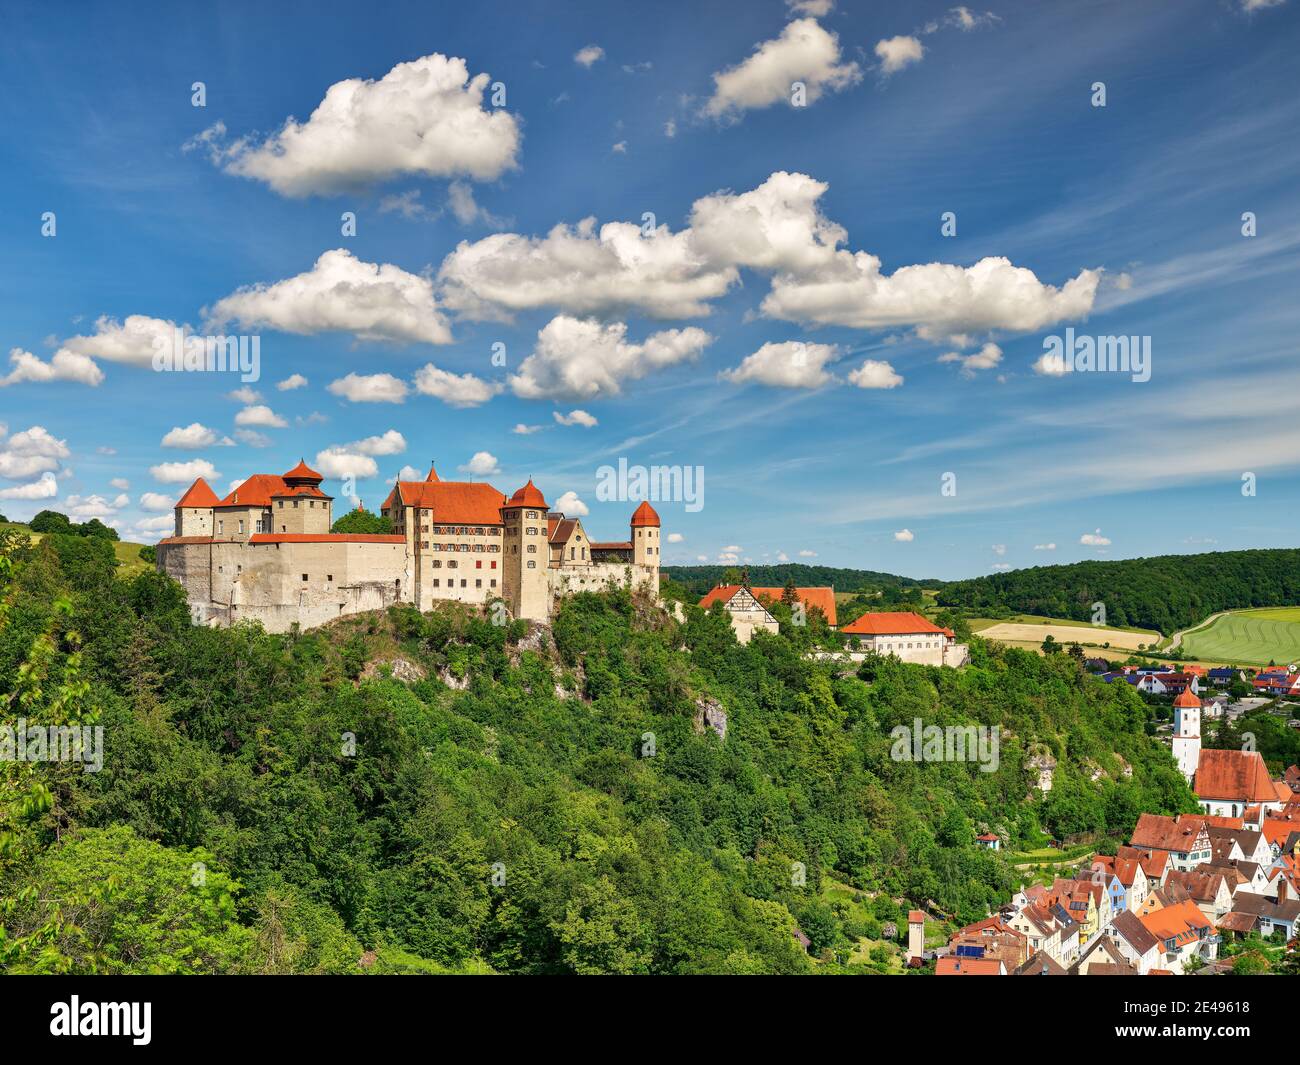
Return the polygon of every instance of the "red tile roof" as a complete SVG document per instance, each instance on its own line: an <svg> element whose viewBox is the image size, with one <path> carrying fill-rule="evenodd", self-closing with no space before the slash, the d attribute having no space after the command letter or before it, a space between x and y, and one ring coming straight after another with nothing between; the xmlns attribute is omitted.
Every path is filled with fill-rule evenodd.
<svg viewBox="0 0 1300 1065"><path fill-rule="evenodd" d="M633 545L630 541L620 542L596 542L592 541L589 546L594 550L631 550Z"/></svg>
<svg viewBox="0 0 1300 1065"><path fill-rule="evenodd" d="M1192 849L1200 833L1206 827L1203 815L1180 814L1175 817L1146 813L1141 813L1133 832L1130 844L1135 847L1156 849L1174 852L1185 852Z"/></svg>
<svg viewBox="0 0 1300 1065"><path fill-rule="evenodd" d="M833 587L795 587L795 593L807 611L817 607L825 616L829 625L833 626L837 625L836 608ZM700 601L698 605L706 610L715 602L728 603L735 594L740 591L742 585L721 585L709 591ZM766 605L772 605L781 601L785 590L781 587L750 587L750 592L761 601L766 600Z"/></svg>
<svg viewBox="0 0 1300 1065"><path fill-rule="evenodd" d="M234 506L244 507L249 506L272 507L272 496L288 494L288 489L281 477L267 474L253 474L227 495L218 505L223 507Z"/></svg>
<svg viewBox="0 0 1300 1065"><path fill-rule="evenodd" d="M1211 925L1194 901L1188 899L1141 916L1139 919L1145 928L1163 944L1166 940L1174 940L1176 946L1181 946L1199 937L1198 930L1211 930Z"/></svg>
<svg viewBox="0 0 1300 1065"><path fill-rule="evenodd" d="M282 475L282 479L286 480L313 480L319 483L323 479L323 475L317 472L306 465L304 460L300 459L300 462L293 468Z"/></svg>
<svg viewBox="0 0 1300 1065"><path fill-rule="evenodd" d="M1193 789L1199 798L1224 800L1237 799L1247 802L1276 802L1277 794L1261 755L1255 751L1201 749Z"/></svg>
<svg viewBox="0 0 1300 1065"><path fill-rule="evenodd" d="M207 508L216 506L219 501L214 492L203 478L198 477L175 505L176 508L186 507L191 508Z"/></svg>
<svg viewBox="0 0 1300 1065"><path fill-rule="evenodd" d="M1202 705L1201 701L1189 687L1181 692L1173 701L1173 706L1177 708L1198 708Z"/></svg>
<svg viewBox="0 0 1300 1065"><path fill-rule="evenodd" d="M659 527L661 524L659 516L647 501L642 501L633 513L630 523L632 527L647 526Z"/></svg>
<svg viewBox="0 0 1300 1065"><path fill-rule="evenodd" d="M431 510L433 523L459 523L479 525L502 525L500 510L506 499L500 491L487 483L475 482L399 481L383 504L383 509L392 508L396 496L404 506Z"/></svg>
<svg viewBox="0 0 1300 1065"><path fill-rule="evenodd" d="M548 506L543 495L530 478L526 484L514 493L509 502L510 507L519 506L534 507L544 509Z"/></svg>
<svg viewBox="0 0 1300 1065"><path fill-rule="evenodd" d="M844 627L841 631L851 635L888 635L937 634L952 635L951 631L939 627L920 615L912 612L887 612L883 613L866 613Z"/></svg>
<svg viewBox="0 0 1300 1065"><path fill-rule="evenodd" d="M936 975L1003 975L1003 964L997 959L980 959L965 957L946 956L938 959L936 966Z"/></svg>

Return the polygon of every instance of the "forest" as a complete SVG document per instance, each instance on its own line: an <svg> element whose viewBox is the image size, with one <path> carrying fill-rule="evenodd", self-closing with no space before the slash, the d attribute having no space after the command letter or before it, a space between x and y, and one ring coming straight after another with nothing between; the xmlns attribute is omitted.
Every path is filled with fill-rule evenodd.
<svg viewBox="0 0 1300 1065"><path fill-rule="evenodd" d="M840 640L817 619L798 627L780 603L781 631L739 646L721 609L685 608L683 622L654 602L616 589L566 598L552 626L490 623L481 611L452 604L424 615L407 606L343 619L321 630L272 636L255 626L193 627L180 586L154 571L120 577L108 541L52 532L37 543L11 530L0 536L0 688L8 705L1 723L102 728L102 770L56 761L0 761L0 971L11 973L637 973L822 974L879 971L874 959L848 965L843 947L918 904L962 921L981 918L1020 883L1006 856L976 847L975 834L994 830L1011 850L1060 841L1126 839L1139 812L1193 810L1196 804L1168 754L1152 737L1154 712L1128 685L1105 685L1085 675L1076 660L972 643L973 665L960 671L871 659L855 671L807 656ZM996 773L971 763L895 761L890 729L926 724L995 726L1001 741ZM1027 754L1043 749L1059 762L1048 798L1035 791ZM839 902L831 883L859 892L870 917Z"/></svg>
<svg viewBox="0 0 1300 1065"><path fill-rule="evenodd" d="M942 581L916 579L875 571L795 563L747 566L749 582L758 587L784 587L789 581L798 586L832 587L841 592L875 592L885 590L936 588L942 586ZM698 598L719 584L739 583L740 568L722 565L664 566L663 573Z"/></svg>
<svg viewBox="0 0 1300 1065"><path fill-rule="evenodd" d="M1107 625L1155 629L1167 635L1192 625L1219 611L1264 606L1288 605L1300 602L1300 549L1266 549L1163 556L1115 561L1092 561L1015 570L943 585L936 598L940 605L961 610L969 616L998 617L1021 613L1091 622L1096 602L1104 604Z"/></svg>

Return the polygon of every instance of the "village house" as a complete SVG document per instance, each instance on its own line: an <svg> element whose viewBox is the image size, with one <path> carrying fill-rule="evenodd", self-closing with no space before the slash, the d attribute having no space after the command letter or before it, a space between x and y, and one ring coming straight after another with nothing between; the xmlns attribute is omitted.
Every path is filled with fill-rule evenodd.
<svg viewBox="0 0 1300 1065"><path fill-rule="evenodd" d="M1124 961L1133 967L1137 975L1148 975L1160 960L1160 943L1135 912L1127 911L1116 916L1099 939L1108 942Z"/></svg>
<svg viewBox="0 0 1300 1065"><path fill-rule="evenodd" d="M715 603L721 603L730 617L738 642L746 644L751 640L754 632L761 630L775 633L779 631L779 624L769 608L786 598L786 589L773 587L755 587L742 585L721 585L710 590L698 603L701 608L707 610ZM792 593L795 603L802 606L804 621L818 611L832 629L837 625L836 608L833 587L795 587Z"/></svg>
<svg viewBox="0 0 1300 1065"><path fill-rule="evenodd" d="M1148 891L1148 878L1141 861L1137 857L1096 856L1092 864L1094 868L1100 867L1112 878L1119 891L1118 900L1112 895L1112 911L1116 913L1124 911L1137 909L1145 899Z"/></svg>
<svg viewBox="0 0 1300 1065"><path fill-rule="evenodd" d="M1194 870L1175 870L1169 874L1168 882L1182 887L1210 923L1214 924L1232 908L1233 894L1224 875L1210 870L1210 866L1201 866Z"/></svg>
<svg viewBox="0 0 1300 1065"><path fill-rule="evenodd" d="M1007 971L1015 970L1028 959L1030 953L1028 939L1025 934L1015 929L1000 915L995 915L960 929L948 939L949 955L962 958L983 959L996 959L1002 962Z"/></svg>
<svg viewBox="0 0 1300 1065"><path fill-rule="evenodd" d="M1145 813L1141 813L1130 841L1131 846L1142 849L1168 852L1172 869L1189 869L1211 860L1212 850L1204 818L1196 815L1180 814L1174 817Z"/></svg>
<svg viewBox="0 0 1300 1065"><path fill-rule="evenodd" d="M513 617L547 622L557 596L614 585L639 588L658 596L661 520L646 501L631 516L628 541L589 542L579 522L551 510L532 480L509 497L487 483L443 481L432 466L424 481L397 481L380 511L392 522L392 535L332 534L332 498L321 491L322 476L302 462L281 476L254 473L220 500L201 477L183 495L175 506L175 534L157 545L157 567L183 585L196 622L224 626L245 619L258 621L271 633L316 626L345 615L407 602L424 611L445 600L481 605L500 599Z"/></svg>
<svg viewBox="0 0 1300 1065"><path fill-rule="evenodd" d="M1181 974L1189 969L1199 968L1204 961L1210 961L1217 957L1217 950L1220 939L1213 926L1193 900L1188 900L1167 906L1139 918L1144 927L1159 941L1163 955L1162 967L1176 974Z"/></svg>
<svg viewBox="0 0 1300 1065"><path fill-rule="evenodd" d="M1193 789L1203 810L1208 814L1241 817L1249 805L1259 804L1268 809L1280 809L1284 804L1280 798L1261 755L1256 751L1204 749L1199 752L1197 768L1193 782Z"/></svg>
<svg viewBox="0 0 1300 1065"><path fill-rule="evenodd" d="M903 661L930 665L960 667L970 663L969 645L957 643L954 632L936 625L920 615L912 612L865 613L839 630L857 641L862 651L884 656L891 655Z"/></svg>

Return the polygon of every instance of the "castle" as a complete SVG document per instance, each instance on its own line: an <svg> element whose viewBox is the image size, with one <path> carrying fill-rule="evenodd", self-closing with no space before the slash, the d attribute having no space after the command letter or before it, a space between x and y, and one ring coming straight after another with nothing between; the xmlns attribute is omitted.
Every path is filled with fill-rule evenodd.
<svg viewBox="0 0 1300 1065"><path fill-rule="evenodd" d="M631 516L628 541L591 542L580 520L552 510L531 480L509 497L487 483L442 481L432 465L424 481L397 481L380 510L394 529L389 535L331 533L333 498L321 491L322 476L302 462L282 475L253 474L220 500L202 477L196 480L175 505L175 534L157 544L157 568L183 585L196 623L220 625L255 619L271 633L318 626L337 617L405 602L426 611L441 599L482 605L500 599L513 617L548 622L556 597L615 584L658 592L661 533L659 515L643 500Z"/></svg>

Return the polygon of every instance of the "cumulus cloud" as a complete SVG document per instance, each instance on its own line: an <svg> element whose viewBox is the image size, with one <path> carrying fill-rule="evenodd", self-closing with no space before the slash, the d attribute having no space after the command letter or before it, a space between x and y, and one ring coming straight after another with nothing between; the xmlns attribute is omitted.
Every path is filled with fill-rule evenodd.
<svg viewBox="0 0 1300 1065"><path fill-rule="evenodd" d="M873 50L881 62L880 67L883 74L888 75L903 69L907 66L921 61L925 50L919 39L913 36L897 36L878 41Z"/></svg>
<svg viewBox="0 0 1300 1065"><path fill-rule="evenodd" d="M406 272L395 265L363 262L341 247L323 253L310 270L282 281L246 286L218 301L211 309L204 312L212 329L233 321L250 330L268 328L301 336L337 331L349 333L361 340L446 344L452 340L451 330L436 303L431 279Z"/></svg>
<svg viewBox="0 0 1300 1065"><path fill-rule="evenodd" d="M464 181L451 183L448 190L448 206L458 223L465 226L478 222L498 229L508 223L507 219L497 217L477 204L472 187Z"/></svg>
<svg viewBox="0 0 1300 1065"><path fill-rule="evenodd" d="M1032 369L1037 375L1056 377L1064 376L1071 371L1063 354L1056 353L1044 353L1034 362Z"/></svg>
<svg viewBox="0 0 1300 1065"><path fill-rule="evenodd" d="M251 429L241 428L235 430L233 435L237 441L251 447L258 448L270 447L273 442L271 438L265 434Z"/></svg>
<svg viewBox="0 0 1300 1065"><path fill-rule="evenodd" d="M589 508L578 496L574 491L570 490L563 493L556 502L553 508L569 516L589 516Z"/></svg>
<svg viewBox="0 0 1300 1065"><path fill-rule="evenodd" d="M104 521L110 518L123 506L129 503L129 499L122 495L112 502L97 494L86 496L71 494L64 499L61 509L69 518L79 521L87 521L94 518Z"/></svg>
<svg viewBox="0 0 1300 1065"><path fill-rule="evenodd" d="M545 426L537 425L530 425L523 423L517 423L510 432L516 435L531 435L541 430Z"/></svg>
<svg viewBox="0 0 1300 1065"><path fill-rule="evenodd" d="M461 472L476 476L489 476L500 472L500 467L497 458L487 451L479 451L474 454L468 462L458 468Z"/></svg>
<svg viewBox="0 0 1300 1065"><path fill-rule="evenodd" d="M58 492L57 478L50 472L44 472L37 480L24 484L0 489L0 499L17 500L37 500L54 498Z"/></svg>
<svg viewBox="0 0 1300 1065"><path fill-rule="evenodd" d="M553 418L559 425L572 426L576 425L591 428L599 424L597 418L586 411L581 409L574 409L567 414L557 411L553 411Z"/></svg>
<svg viewBox="0 0 1300 1065"><path fill-rule="evenodd" d="M235 425L245 427L276 428L286 428L288 424L286 420L277 414L269 407L265 405L254 405L241 410L235 415Z"/></svg>
<svg viewBox="0 0 1300 1065"><path fill-rule="evenodd" d="M1080 538L1080 544L1090 546L1107 546L1111 544L1111 540L1101 535L1101 531L1098 527L1093 533L1085 533Z"/></svg>
<svg viewBox="0 0 1300 1065"><path fill-rule="evenodd" d="M109 484L113 487L121 491L129 490L130 486L130 482L124 478L111 478Z"/></svg>
<svg viewBox="0 0 1300 1065"><path fill-rule="evenodd" d="M870 253L839 251L831 266L804 275L778 274L762 304L763 314L780 319L872 329L915 325L945 336L999 329L1023 332L1039 329L1053 322L1084 316L1092 309L1101 271L1085 270L1059 288L1040 282L1033 272L1002 257L987 257L968 267L937 263L902 267L890 276L881 273L881 260Z"/></svg>
<svg viewBox="0 0 1300 1065"><path fill-rule="evenodd" d="M406 450L407 442L401 433L394 429L390 429L380 435L372 436L343 446L343 450L369 456L387 456L399 454Z"/></svg>
<svg viewBox="0 0 1300 1065"><path fill-rule="evenodd" d="M685 538L683 534L678 532L668 533L667 542L675 544L684 542Z"/></svg>
<svg viewBox="0 0 1300 1065"><path fill-rule="evenodd" d="M378 475L378 466L373 457L350 450L345 446L332 446L316 454L313 464L325 477L341 479L351 476L360 480Z"/></svg>
<svg viewBox="0 0 1300 1065"><path fill-rule="evenodd" d="M745 110L765 108L778 102L791 100L791 83L800 82L806 86L806 103L813 103L825 93L840 91L859 82L863 74L855 62L842 62L838 38L810 17L789 22L779 37L760 43L752 55L737 65L713 75L715 90L703 109L704 113L714 118L735 117Z"/></svg>
<svg viewBox="0 0 1300 1065"><path fill-rule="evenodd" d="M575 63L589 69L598 61L604 58L605 54L604 49L598 45L592 44L580 49L574 56Z"/></svg>
<svg viewBox="0 0 1300 1065"><path fill-rule="evenodd" d="M1053 541L1045 544L1038 544L1034 545L1034 550L1049 551L1055 551L1057 546Z"/></svg>
<svg viewBox="0 0 1300 1065"><path fill-rule="evenodd" d="M55 352L48 362L25 350L16 347L10 350L9 360L14 369L0 378L0 388L20 383L45 383L57 381L70 381L94 387L102 382L104 375L95 362L88 356L64 349Z"/></svg>
<svg viewBox="0 0 1300 1065"><path fill-rule="evenodd" d="M801 341L769 342L743 360L739 366L722 372L720 376L735 383L758 383L774 387L797 388L818 388L837 379L824 368L838 357L839 351L834 345L805 343Z"/></svg>
<svg viewBox="0 0 1300 1065"><path fill-rule="evenodd" d="M897 542L912 542L914 539L914 533L910 530L905 528L894 533L892 538Z"/></svg>
<svg viewBox="0 0 1300 1065"><path fill-rule="evenodd" d="M1002 350L996 343L986 342L977 353L969 354L957 351L949 351L938 358L939 363L959 363L963 377L973 377L978 371L995 368L1002 360Z"/></svg>
<svg viewBox="0 0 1300 1065"><path fill-rule="evenodd" d="M528 399L555 398L589 399L619 395L626 381L640 379L653 371L696 358L713 337L699 328L671 329L652 334L639 344L626 340L627 324L620 322L603 325L594 319L583 320L563 315L555 317L539 333L535 349L520 365L519 372L510 378L511 387L516 396Z"/></svg>
<svg viewBox="0 0 1300 1065"><path fill-rule="evenodd" d="M175 502L171 496L153 492L144 492L139 498L139 505L143 510L158 512L169 512L173 510Z"/></svg>
<svg viewBox="0 0 1300 1065"><path fill-rule="evenodd" d="M169 448L184 449L200 449L217 445L222 443L222 437L215 431L195 421L187 427L174 427L162 438L161 446Z"/></svg>
<svg viewBox="0 0 1300 1065"><path fill-rule="evenodd" d="M276 386L277 390L282 391L294 390L305 387L309 384L308 379L303 375L299 373L295 373L278 382Z"/></svg>
<svg viewBox="0 0 1300 1065"><path fill-rule="evenodd" d="M261 402L263 398L262 394L249 386L245 385L226 394L226 398L247 406L256 404Z"/></svg>
<svg viewBox="0 0 1300 1065"><path fill-rule="evenodd" d="M817 552L805 549L798 552L799 556L808 558L817 557Z"/></svg>
<svg viewBox="0 0 1300 1065"><path fill-rule="evenodd" d="M794 14L815 17L823 17L830 13L834 6L834 0L786 0L787 8Z"/></svg>
<svg viewBox="0 0 1300 1065"><path fill-rule="evenodd" d="M353 403L377 402L402 403L407 395L407 384L391 374L384 373L365 375L350 373L344 377L331 382L326 388L330 393L344 398Z"/></svg>
<svg viewBox="0 0 1300 1065"><path fill-rule="evenodd" d="M896 372L890 363L886 361L866 359L859 367L848 374L848 381L857 387L865 389L890 389L900 386L904 383L904 378Z"/></svg>
<svg viewBox="0 0 1300 1065"><path fill-rule="evenodd" d="M476 407L488 401L503 390L504 386L499 383L487 381L468 372L458 375L429 363L416 371L413 381L416 392L434 397L453 407L462 408Z"/></svg>
<svg viewBox="0 0 1300 1065"><path fill-rule="evenodd" d="M436 53L397 65L378 81L351 78L332 84L305 124L289 117L281 129L260 143L249 137L225 144L225 128L219 123L185 145L187 149L204 149L226 172L264 182L280 194L293 197L333 194L363 188L400 176L443 177L463 176L490 181L516 165L521 133L516 118L503 108L483 107L491 77L484 73L470 78L465 60Z"/></svg>
<svg viewBox="0 0 1300 1065"><path fill-rule="evenodd" d="M185 462L167 462L150 467L150 473L158 482L172 484L188 484L201 477L210 482L218 478L220 474L209 460L195 459Z"/></svg>
<svg viewBox="0 0 1300 1065"><path fill-rule="evenodd" d="M57 439L41 426L33 426L26 430L15 434L0 444L0 478L15 481L26 481L48 472L52 473L58 470L60 461L71 456L65 440ZM0 437L5 427L0 425Z"/></svg>
<svg viewBox="0 0 1300 1065"><path fill-rule="evenodd" d="M95 321L95 333L71 337L65 340L46 366L52 373L61 366L63 377L47 379L75 379L87 384L98 384L103 374L90 360L99 359L140 367L152 368L154 355L161 345L170 350L177 325L171 321L140 315L131 315L120 321L104 315ZM31 361L21 359L21 366L28 379L35 379L45 372Z"/></svg>
<svg viewBox="0 0 1300 1065"><path fill-rule="evenodd" d="M1005 556L1007 549L1007 545L1003 544L995 544L990 546L994 553L999 556Z"/></svg>

